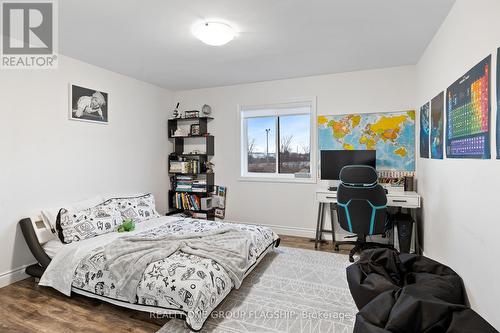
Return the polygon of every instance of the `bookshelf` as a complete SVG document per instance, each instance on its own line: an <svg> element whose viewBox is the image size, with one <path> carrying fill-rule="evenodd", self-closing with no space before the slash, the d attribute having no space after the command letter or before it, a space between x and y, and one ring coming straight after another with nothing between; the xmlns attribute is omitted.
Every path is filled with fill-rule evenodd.
<svg viewBox="0 0 500 333"><path fill-rule="evenodd" d="M191 118L176 118L168 120L168 138L173 141L173 151L168 158L168 169L171 185L168 196L169 210L168 215L183 213L195 218L213 220L215 219L214 209L203 209L202 205L202 201L209 200L214 189L215 181L215 176L212 170L207 170L206 163L210 161L214 154L214 137L208 133L208 122L214 118L209 117L195 117ZM192 134L191 130L193 124L198 126L196 134Z"/></svg>

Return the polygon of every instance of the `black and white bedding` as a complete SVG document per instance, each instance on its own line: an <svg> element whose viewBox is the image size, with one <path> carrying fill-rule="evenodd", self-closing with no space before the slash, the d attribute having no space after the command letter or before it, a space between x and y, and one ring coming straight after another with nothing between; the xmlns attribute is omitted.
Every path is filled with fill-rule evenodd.
<svg viewBox="0 0 500 333"><path fill-rule="evenodd" d="M266 253L271 250L279 237L269 229L261 226L173 217L162 217L140 222L134 232L123 234L114 232L89 239L64 245L58 250L41 279L39 284L52 287L69 296L71 291L88 295L94 295L98 298L111 301L115 304L145 311L154 311L163 314L181 315L192 330L200 330L210 314L235 285L228 273L214 260L178 251L166 258L148 264L137 287L135 303L130 303L125 295L118 292L116 279L109 269L104 252L104 247L119 238L134 235L146 235L164 234L180 235L215 230L229 226L246 233L250 241L247 264L249 273Z"/></svg>
<svg viewBox="0 0 500 333"><path fill-rule="evenodd" d="M124 219L132 219L136 224L146 220L160 216L155 209L155 200L153 194L146 194L140 196L121 198L112 198L105 201L94 206L82 209L61 208L57 215L55 228L61 241L67 243L88 239L104 234L116 231Z"/></svg>

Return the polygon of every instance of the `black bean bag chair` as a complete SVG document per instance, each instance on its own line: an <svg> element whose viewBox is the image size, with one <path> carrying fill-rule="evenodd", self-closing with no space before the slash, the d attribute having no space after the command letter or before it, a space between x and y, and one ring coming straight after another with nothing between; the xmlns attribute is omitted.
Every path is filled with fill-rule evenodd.
<svg viewBox="0 0 500 333"><path fill-rule="evenodd" d="M410 254L401 254L391 249L379 248L362 251L359 261L347 268L347 277L350 290L359 312L356 316L355 333L400 333L424 332L428 333L441 332L451 333L498 332L482 318L467 306L467 299L461 278L452 269L426 257Z"/></svg>

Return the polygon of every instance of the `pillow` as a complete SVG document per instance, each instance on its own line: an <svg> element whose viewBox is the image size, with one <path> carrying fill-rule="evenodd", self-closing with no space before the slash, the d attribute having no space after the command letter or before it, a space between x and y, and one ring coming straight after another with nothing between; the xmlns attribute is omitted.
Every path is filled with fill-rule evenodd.
<svg viewBox="0 0 500 333"><path fill-rule="evenodd" d="M123 219L132 219L136 223L144 221L149 219L161 217L158 213L155 208L155 200L153 195L150 193L148 194L130 197L116 198L110 199L104 203L112 202L115 203L122 216Z"/></svg>
<svg viewBox="0 0 500 333"><path fill-rule="evenodd" d="M97 196L92 198L74 203L70 205L62 205L56 208L51 208L42 210L41 213L42 219L45 225L55 234L57 233L56 226L56 222L59 211L63 206L68 210L74 211L75 210L81 210L95 206L103 202L104 198L101 196Z"/></svg>
<svg viewBox="0 0 500 333"><path fill-rule="evenodd" d="M115 231L121 224L123 220L119 210L114 202L108 201L93 207L80 210L61 208L58 214L56 225L58 235L62 242L67 244L73 242L88 239L100 235Z"/></svg>
<svg viewBox="0 0 500 333"><path fill-rule="evenodd" d="M61 241L61 240L57 238L55 239L50 240L41 246L43 247L43 248L47 255L51 258L53 258L59 251L64 245Z"/></svg>

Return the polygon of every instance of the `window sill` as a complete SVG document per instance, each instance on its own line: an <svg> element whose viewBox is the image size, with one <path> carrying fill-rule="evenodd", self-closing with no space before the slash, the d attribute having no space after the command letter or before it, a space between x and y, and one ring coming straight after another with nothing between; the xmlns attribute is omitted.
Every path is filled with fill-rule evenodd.
<svg viewBox="0 0 500 333"><path fill-rule="evenodd" d="M254 182L275 183L288 183L309 184L316 184L317 182L316 178L289 178L267 177L246 177L242 176L238 178L239 183L240 182Z"/></svg>

